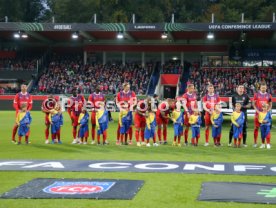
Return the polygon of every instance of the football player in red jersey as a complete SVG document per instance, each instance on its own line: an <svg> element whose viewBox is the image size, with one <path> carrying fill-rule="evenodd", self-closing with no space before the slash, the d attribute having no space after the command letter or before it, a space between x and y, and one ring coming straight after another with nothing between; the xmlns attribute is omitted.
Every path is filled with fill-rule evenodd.
<svg viewBox="0 0 276 208"><path fill-rule="evenodd" d="M78 94L78 90L76 88L72 90L72 95L69 99L68 102L68 106L67 111L71 119L72 123L73 130L72 132L73 136L73 140L72 144L75 144L79 142L78 138L77 137L77 129L79 116L85 103L85 99L83 95Z"/></svg>
<svg viewBox="0 0 276 208"><path fill-rule="evenodd" d="M45 113L45 127L46 125L45 132L45 144L49 144L49 139L48 141L49 135L50 122L49 118L50 110L55 109L56 106L58 101L53 95L48 95L47 99L44 100L41 107L42 112Z"/></svg>
<svg viewBox="0 0 276 208"><path fill-rule="evenodd" d="M92 106L91 120L92 128L91 130L92 140L91 144L95 144L95 140L96 122L96 114L97 110L100 106L100 102L105 102L105 96L100 92L101 86L97 86L95 92L89 95L88 102L90 102Z"/></svg>
<svg viewBox="0 0 276 208"><path fill-rule="evenodd" d="M32 97L27 91L27 85L23 84L21 86L21 92L20 92L16 94L13 102L13 106L16 111L16 117L19 111L20 111L21 105L25 103L27 106L27 111L30 111L32 108L33 102ZM13 128L12 135L12 142L16 143L15 137L18 127L18 126L16 123Z"/></svg>
<svg viewBox="0 0 276 208"><path fill-rule="evenodd" d="M130 84L128 83L124 83L123 86L123 90L117 93L116 100L116 104L120 109L124 101L127 101L129 104L130 108L132 108L137 105L137 98L135 92L131 91L130 88ZM116 144L119 145L120 143L119 139L120 137L120 126L118 122L117 137L117 139ZM132 144L132 127L130 127L129 132L129 144ZM132 110L134 109L130 109Z"/></svg>
<svg viewBox="0 0 276 208"><path fill-rule="evenodd" d="M186 127L184 133L185 144L187 147L188 143L188 134L190 125L189 122L189 118L190 116L193 112L193 110L198 108L197 103L197 96L195 92L195 89L194 84L189 84L187 87L187 92L182 96L183 102L183 106L185 111L184 118L184 124Z"/></svg>
<svg viewBox="0 0 276 208"><path fill-rule="evenodd" d="M167 126L169 121L170 115L170 114L173 110L174 106L174 100L170 99L166 99L165 101L161 102L156 113L157 132L158 139L160 144L167 144ZM162 139L162 128L163 130L163 142Z"/></svg>
<svg viewBox="0 0 276 208"><path fill-rule="evenodd" d="M221 101L219 95L215 94L214 91L214 86L211 84L209 84L208 89L207 87L208 92L203 98L202 100L203 104L203 108L205 111L205 117L204 115L205 123L205 145L203 146L208 146L209 144L209 136L210 126L212 126L211 119L212 111L213 113L215 105L220 103Z"/></svg>
<svg viewBox="0 0 276 208"><path fill-rule="evenodd" d="M272 98L271 94L267 93L267 87L266 83L261 83L260 87L260 91L255 94L252 102L253 107L256 111L255 117L254 120L255 127L254 128L254 147L257 147L258 132L260 125L258 118L259 113L262 112L262 108L265 103L266 105L267 103L268 107L267 111L270 111L272 107Z"/></svg>
<svg viewBox="0 0 276 208"><path fill-rule="evenodd" d="M137 104L137 106L134 118L135 131L135 135L137 146L145 145L144 138L144 134L146 123L146 114L148 106L147 101L145 100L140 100ZM140 139L141 136L141 141Z"/></svg>

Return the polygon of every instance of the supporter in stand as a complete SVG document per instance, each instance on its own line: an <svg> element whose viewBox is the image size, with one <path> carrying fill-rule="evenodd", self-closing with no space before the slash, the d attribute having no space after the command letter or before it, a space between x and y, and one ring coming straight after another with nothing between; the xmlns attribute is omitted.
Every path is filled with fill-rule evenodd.
<svg viewBox="0 0 276 208"><path fill-rule="evenodd" d="M38 84L38 89L39 93L49 93L56 94L71 93L73 87L77 87L81 92L83 94L88 94L95 91L96 87L100 85L102 86L102 91L106 94L114 94L122 89L118 86L120 86L125 82L129 82L131 85L131 90L138 94L145 94L147 89L151 73L151 67L147 67L143 68L139 65L135 64L127 64L126 66L116 65L103 65L99 64L95 65L82 65L77 62L67 61L62 62L51 62L47 70L40 78Z"/></svg>
<svg viewBox="0 0 276 208"><path fill-rule="evenodd" d="M266 68L258 67L260 68L254 67L230 67L232 68L219 67L215 68L204 67L200 68L192 68L190 75L189 82L194 83L199 92L205 89L208 82L211 82L214 86L218 94L226 96L230 96L234 93L236 88L239 84L244 84L246 93L252 96L256 92L257 92L259 87L259 83L266 82L268 90L267 89L268 93L275 95L276 93L276 70L270 67Z"/></svg>
<svg viewBox="0 0 276 208"><path fill-rule="evenodd" d="M6 59L8 58L2 59L0 57L0 70L11 70L15 71L24 70L32 70L36 69L36 59Z"/></svg>

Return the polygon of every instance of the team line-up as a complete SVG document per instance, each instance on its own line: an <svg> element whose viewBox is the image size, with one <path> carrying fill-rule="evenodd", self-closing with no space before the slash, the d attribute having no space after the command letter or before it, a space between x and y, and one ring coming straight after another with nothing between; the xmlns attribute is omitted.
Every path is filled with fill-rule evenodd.
<svg viewBox="0 0 276 208"><path fill-rule="evenodd" d="M188 85L186 93L174 100L169 98L166 103L161 103L157 108L151 103L159 98L156 96L152 99L146 99L137 106L137 99L135 93L130 90L130 85L125 83L122 90L116 95L116 104L120 103L119 110L119 119L117 131L116 145L125 145L132 144L133 131L132 124L134 122L135 130L135 137L137 146L151 146L150 139L153 139L153 146L157 146L160 144L167 144L167 127L170 119L173 122L174 134L173 146L181 146L181 138L184 134L184 145L188 146L188 134L190 127L192 132L192 137L190 142L192 146L197 146L200 135L200 129L202 122L201 114L198 109L197 102L197 97L193 83ZM93 108L90 117L87 109L85 105L86 102L84 96L79 94L77 89L73 90L72 95L69 99L70 105L67 110L72 122L72 131L73 139L72 144L87 144L89 135L89 123L91 118L92 127L91 132L92 140L91 144L101 144L100 137L103 138L102 144L108 144L107 137L107 133L110 116L110 112L104 107L105 97L100 91L100 86L89 96L88 102L92 103ZM257 147L258 132L261 131L261 143L260 148L265 148L270 149L271 129L272 117L271 113L272 103L272 96L266 92L267 88L266 83L261 83L259 92L255 93L252 103L252 107L256 110L254 121L254 147ZM247 131L247 109L251 108L250 100L249 96L245 93L243 85L239 85L236 92L232 97L232 103L234 110L231 116L231 128L229 134L229 142L228 146L232 146L232 138L234 138L234 147L241 147L241 141L243 142L243 146L246 147ZM215 146L221 146L221 136L223 120L220 103L220 96L214 93L214 87L211 83L207 88L207 93L202 99L204 112L205 130L205 146L209 146L209 140L210 128L212 128L212 135ZM12 137L12 142L20 145L24 135L26 144L29 144L30 126L32 119L30 111L32 108L32 97L27 91L27 85L21 85L21 92L17 93L14 99L14 107L16 111L16 122L13 128ZM42 104L42 110L45 114L45 144L61 143L60 136L63 119L60 103L51 101L55 99L51 94ZM180 102L184 109L184 113L176 104ZM49 140L49 133L51 129L51 143ZM15 138L18 131L18 142ZM158 142L156 140L156 128L157 132ZM136 106L135 111L130 107Z"/></svg>

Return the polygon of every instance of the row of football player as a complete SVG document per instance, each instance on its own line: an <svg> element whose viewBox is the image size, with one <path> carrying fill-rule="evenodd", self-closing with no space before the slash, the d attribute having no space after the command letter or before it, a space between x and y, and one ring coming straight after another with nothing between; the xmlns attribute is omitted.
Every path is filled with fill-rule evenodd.
<svg viewBox="0 0 276 208"><path fill-rule="evenodd" d="M142 137L142 141L137 141L137 146L145 145L150 147L150 139L153 139L153 146L158 146L156 139L156 111L149 108L145 113L145 129ZM129 144L127 137L133 122L133 116L127 104L121 108L119 115L120 139L116 144L118 145L125 144L125 145ZM265 148L265 142L269 150L271 147L270 142L271 134L270 132L272 119L271 114L268 110L268 105L264 104L262 109L263 111L259 113L258 120L260 124L262 144L260 148ZM32 121L31 115L27 108L27 104L22 104L22 107L16 118L16 124L19 126L18 131L19 138L17 144L21 144L22 136L25 136L25 141L28 145L28 140L30 132L30 125ZM237 103L231 117L234 141L234 147L241 147L241 142L244 122L245 120L245 116L241 109L241 104ZM61 127L63 124L63 116L59 106L57 104L56 108L49 111L49 121L51 125L51 135L52 139L51 143L61 143L60 136ZM211 115L212 131L212 135L215 146L221 146L221 138L223 119L223 113L222 115L220 104L216 104L214 110ZM96 112L97 142L100 145L100 136L103 135L103 145L108 144L106 139L109 120L108 111L103 108L99 108ZM183 134L184 116L182 111L176 108L172 112L169 117L173 121L174 135L174 140L172 144L174 146L181 146L181 138ZM85 108L83 108L78 120L79 129L78 132L78 139L73 141L73 144L79 143L80 144L87 144L89 133L89 114ZM192 133L191 144L194 146L198 146L198 141L200 137L200 129L202 121L200 113L198 109L194 109L192 114L189 117L189 124L191 127ZM49 141L47 138L46 142L48 145ZM187 140L184 145L188 145Z"/></svg>
<svg viewBox="0 0 276 208"><path fill-rule="evenodd" d="M254 145L256 148L260 123L259 122L259 115L263 110L263 104L268 104L268 111L270 111L272 106L272 98L270 94L266 92L267 87L265 83L260 86L260 91L254 95L253 102L253 106L256 111L254 122L255 126L254 133ZM205 135L205 145L208 146L209 134L209 128L212 124L210 118L215 105L220 103L220 99L219 95L215 94L213 85L209 85L207 89L207 93L203 98L203 106L205 110L205 122L206 126ZM194 84L188 84L187 91L184 95L180 97L184 102L185 115L184 116L184 125L186 126L184 133L185 144L188 144L189 119L192 114L194 109L197 109L197 97L194 91ZM73 143L77 143L77 127L79 127L80 116L83 104L85 100L82 95L77 94L77 90L73 90L73 95L68 99L77 104L67 109L72 121L73 131L72 131L74 140ZM170 115L174 108L174 100L171 106L169 102L169 109L165 109L166 105L160 105L161 109L158 108L156 113L157 133L159 141L161 141L161 132L163 129L163 138L165 145L167 142L167 126ZM246 144L246 110L250 107L248 95L244 93L244 85L239 85L237 89L237 93L233 95L232 100L233 106L237 103L241 104L241 110L245 116L245 120L243 132L243 143ZM145 134L146 120L146 116L145 112L140 112L138 110L134 117L135 131L135 137L138 145L141 145L140 140L142 141ZM21 92L16 95L14 101L14 107L18 115L18 113L22 103L27 103L27 111L30 111L32 107L32 97L27 91L26 85L21 85ZM134 92L130 90L130 85L126 82L123 86L124 89L117 94L116 99L116 103L121 102L130 102L131 99L137 99ZM96 91L89 96L88 100L94 104L98 101L104 101L105 98L98 88ZM93 141L95 140L96 120L96 111L93 111L91 117L92 128L91 132ZM48 111L46 108L45 115L45 121L46 125L45 136L48 141L50 124ZM117 144L120 144L121 134L120 136L121 125L118 125L117 134ZM12 141L15 141L15 136L18 128L18 124L16 124L13 129ZM131 124L127 131L129 134L129 144L132 140L132 128ZM102 132L105 139L106 137L106 130ZM127 115L123 115L122 119L126 120ZM56 132L56 137L59 137L59 131ZM104 120L103 113L99 118L103 117L101 120Z"/></svg>

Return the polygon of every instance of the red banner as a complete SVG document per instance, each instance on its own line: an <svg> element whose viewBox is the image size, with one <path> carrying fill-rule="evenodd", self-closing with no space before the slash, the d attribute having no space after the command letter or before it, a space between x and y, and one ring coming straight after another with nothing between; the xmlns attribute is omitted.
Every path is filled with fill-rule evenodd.
<svg viewBox="0 0 276 208"><path fill-rule="evenodd" d="M164 85L171 85L175 86L177 85L179 81L179 76L181 75L177 74L162 74L161 77L161 84Z"/></svg>
<svg viewBox="0 0 276 208"><path fill-rule="evenodd" d="M16 58L16 52L14 51L0 51L0 57L3 58Z"/></svg>

